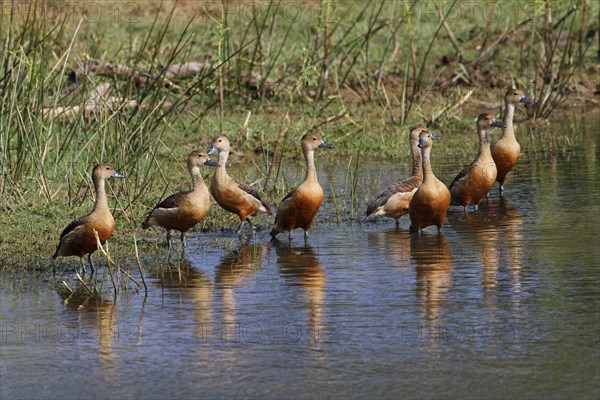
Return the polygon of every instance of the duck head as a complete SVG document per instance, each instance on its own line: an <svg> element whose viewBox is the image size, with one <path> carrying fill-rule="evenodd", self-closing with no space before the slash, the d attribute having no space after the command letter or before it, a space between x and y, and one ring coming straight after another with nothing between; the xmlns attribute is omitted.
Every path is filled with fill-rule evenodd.
<svg viewBox="0 0 600 400"><path fill-rule="evenodd" d="M99 164L94 167L92 175L94 180L97 181L103 179L107 179L112 177L117 178L125 178L124 175L117 171L115 167L109 164Z"/></svg>
<svg viewBox="0 0 600 400"><path fill-rule="evenodd" d="M414 144L418 144L420 137L421 132L426 131L428 129L424 126L418 125L413 127L411 127L409 133L409 137L411 145Z"/></svg>
<svg viewBox="0 0 600 400"><path fill-rule="evenodd" d="M526 97L526 95L524 91L519 89L509 89L506 93L504 98L507 105L508 104L513 104L515 105L520 103L527 104L533 104L533 100L530 99Z"/></svg>
<svg viewBox="0 0 600 400"><path fill-rule="evenodd" d="M420 132L419 136L418 147L422 149L430 147L432 147L432 141L435 140L440 140L443 138L442 137L434 134L425 129Z"/></svg>
<svg viewBox="0 0 600 400"><path fill-rule="evenodd" d="M505 126L502 122L497 120L494 115L485 113L481 113L483 114L480 114L477 121L477 125L479 129L483 130L487 130L492 127L503 128L505 128Z"/></svg>
<svg viewBox="0 0 600 400"><path fill-rule="evenodd" d="M188 156L187 161L188 170L201 167L203 165L217 167L220 165L216 162L211 160L207 153L199 150L196 150L191 152Z"/></svg>
<svg viewBox="0 0 600 400"><path fill-rule="evenodd" d="M325 148L329 149L334 148L334 146L325 142L320 134L304 134L301 140L302 149L308 151L313 151L317 148Z"/></svg>
<svg viewBox="0 0 600 400"><path fill-rule="evenodd" d="M218 151L219 152L229 152L230 148L230 143L227 137L226 136L221 134L213 138L212 141L211 146L208 152L207 152L209 155L214 153Z"/></svg>

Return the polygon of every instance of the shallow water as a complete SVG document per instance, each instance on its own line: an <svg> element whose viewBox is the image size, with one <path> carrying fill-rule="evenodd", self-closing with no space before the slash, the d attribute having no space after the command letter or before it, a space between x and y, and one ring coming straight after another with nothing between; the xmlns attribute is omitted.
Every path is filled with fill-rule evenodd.
<svg viewBox="0 0 600 400"><path fill-rule="evenodd" d="M430 227L422 236L409 236L406 216L397 230L392 220L363 225L344 217L338 226L335 209L339 208L329 195L307 245L297 231L292 242L269 243L267 229L241 242L230 232L193 235L188 242L188 257L178 266L160 265L162 256L145 259L148 294L122 293L115 302L108 293L104 302L70 294L52 281L1 277L0 398L79 398L83 395L102 398L262 397L335 398L360 397L454 397L477 398L534 397L600 397L600 247L599 124L590 123L575 146L558 151L526 153L507 184L506 196L499 198L495 189L476 214L452 207L443 234ZM370 164L361 169L357 192L371 194L398 177L398 167ZM347 182L347 174L333 168L331 160L321 173L326 192ZM448 183L462 165L441 161L435 168L439 178Z"/></svg>

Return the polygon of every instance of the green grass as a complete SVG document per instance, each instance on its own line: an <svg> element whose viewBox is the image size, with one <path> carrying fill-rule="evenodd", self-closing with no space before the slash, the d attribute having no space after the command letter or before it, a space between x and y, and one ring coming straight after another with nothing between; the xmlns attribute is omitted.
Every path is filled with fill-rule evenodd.
<svg viewBox="0 0 600 400"><path fill-rule="evenodd" d="M98 9L95 3L64 2L64 8L48 7L48 3L3 4L0 33L0 264L33 268L45 265L62 228L73 218L87 213L91 207L91 167L98 162L113 162L128 178L110 185L110 201L119 225L112 242L117 252L131 255L132 235L140 236L139 223L160 198L190 186L184 159L192 149L207 149L210 137L225 131L240 155L232 155L230 169L234 177L256 185L273 206L297 181L280 172L291 164L302 166L298 142L302 134L315 129L337 148L317 157L337 160L347 176L342 187L336 188L336 207L355 218L367 194L357 193L357 181L362 163L372 160L394 160L401 165L408 165L407 130L412 124L427 124L446 139L433 156L467 161L476 145L473 120L482 108L497 110L504 90L513 82L539 95L548 90L559 99L574 88L573 81L588 83L598 71L597 40L585 36L597 27L598 3L578 1L552 1L557 39L551 53L556 72L551 83L543 83L542 57L536 37L544 32L544 3L509 3L496 18L488 18L494 3L482 3L473 8L463 1L444 3L441 12L458 41L463 60L452 61L456 54L432 2L325 2L275 3L229 2L227 11L213 1L203 9L198 2L120 2ZM110 83L113 96L137 101L140 106L129 110L108 108L69 118L42 118L42 109L85 105L94 87ZM148 75L146 82L82 72L76 85L69 82L69 72L91 59L116 62ZM213 68L185 79L166 80L162 66L189 61L213 63ZM237 224L236 219L215 208L202 226L210 229ZM537 148L559 146L575 139L560 135L535 142ZM472 88L475 94L461 107L445 112L431 124L433 114L455 104ZM480 53L503 33L519 28L477 62ZM275 151L286 113L290 117L276 156ZM142 241L140 251L157 251L156 242ZM536 115L554 111L552 97ZM274 160L272 180L264 187L266 174ZM248 82L251 73L258 74L263 82ZM414 61L410 58L413 47L418 54Z"/></svg>

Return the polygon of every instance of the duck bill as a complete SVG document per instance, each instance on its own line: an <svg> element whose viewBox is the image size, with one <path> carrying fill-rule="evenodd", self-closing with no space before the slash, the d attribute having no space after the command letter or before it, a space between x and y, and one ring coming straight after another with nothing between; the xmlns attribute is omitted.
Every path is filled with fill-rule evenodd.
<svg viewBox="0 0 600 400"><path fill-rule="evenodd" d="M121 174L119 171L115 170L111 176L111 177L118 178L125 178L125 175Z"/></svg>
<svg viewBox="0 0 600 400"><path fill-rule="evenodd" d="M319 144L318 148L319 147L320 148L324 148L331 149L335 148L334 146L323 141Z"/></svg>
<svg viewBox="0 0 600 400"><path fill-rule="evenodd" d="M436 140L442 140L442 137L438 135L436 135L432 133L430 133L430 135L431 139Z"/></svg>
<svg viewBox="0 0 600 400"><path fill-rule="evenodd" d="M499 121L494 119L492 123L491 122L491 127L501 128L505 128L506 127L503 123Z"/></svg>
<svg viewBox="0 0 600 400"><path fill-rule="evenodd" d="M212 143L210 149L206 153L210 155L216 153L214 152L218 152L218 148L213 144Z"/></svg>
<svg viewBox="0 0 600 400"><path fill-rule="evenodd" d="M527 98L526 96L522 96L519 101L521 103L528 105L530 105L534 103L532 99Z"/></svg>
<svg viewBox="0 0 600 400"><path fill-rule="evenodd" d="M427 143L425 139L423 138L419 138L419 141L417 146L420 148L423 148L426 144Z"/></svg>
<svg viewBox="0 0 600 400"><path fill-rule="evenodd" d="M208 166L217 167L220 165L218 163L210 159L206 160L204 163L204 165Z"/></svg>

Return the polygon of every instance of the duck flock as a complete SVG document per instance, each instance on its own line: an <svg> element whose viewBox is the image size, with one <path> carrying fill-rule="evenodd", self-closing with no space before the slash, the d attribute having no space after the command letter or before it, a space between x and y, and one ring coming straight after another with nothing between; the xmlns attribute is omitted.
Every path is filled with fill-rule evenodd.
<svg viewBox="0 0 600 400"><path fill-rule="evenodd" d="M441 138L422 126L411 127L409 136L413 162L412 176L388 187L367 206L365 220L376 217L387 217L395 219L398 226L400 217L408 214L411 222L410 231L417 234L424 228L434 225L441 231L450 204L462 205L465 210L471 205L477 210L479 203L497 181L502 194L508 174L518 161L521 149L515 137L513 122L514 111L518 104L532 104L523 91L510 88L505 95L505 113L502 123L490 114L480 114L477 120L477 130L479 138L479 151L474 161L462 169L448 187L433 175L430 158L433 141ZM214 137L209 152L194 150L187 156L187 167L192 179L192 189L171 195L156 205L141 226L145 229L155 226L165 228L170 252L172 247L171 230L179 231L184 250L186 232L200 222L210 210L210 195L225 210L238 216L240 220L238 234L242 233L243 225L246 221L253 231L257 229L249 217L261 212L272 215L272 211L253 187L229 177L226 166L231 146L225 134ZM94 270L92 254L110 238L115 228L115 222L108 206L105 184L107 178L125 178L111 164L99 164L94 167L92 175L96 195L93 211L71 222L63 231L53 258L61 256L87 256L92 274ZM309 133L301 137L301 148L306 162L306 174L303 182L284 197L277 208L274 224L270 233L274 241L280 233L288 232L290 239L292 230L302 228L306 239L325 195L318 181L314 158L315 150L321 148L330 149L334 146L325 142L321 135ZM200 170L203 166L216 167L209 189L203 179ZM499 140L490 146L490 131L494 128L503 128L503 133ZM210 155L218 152L218 162L211 160Z"/></svg>

